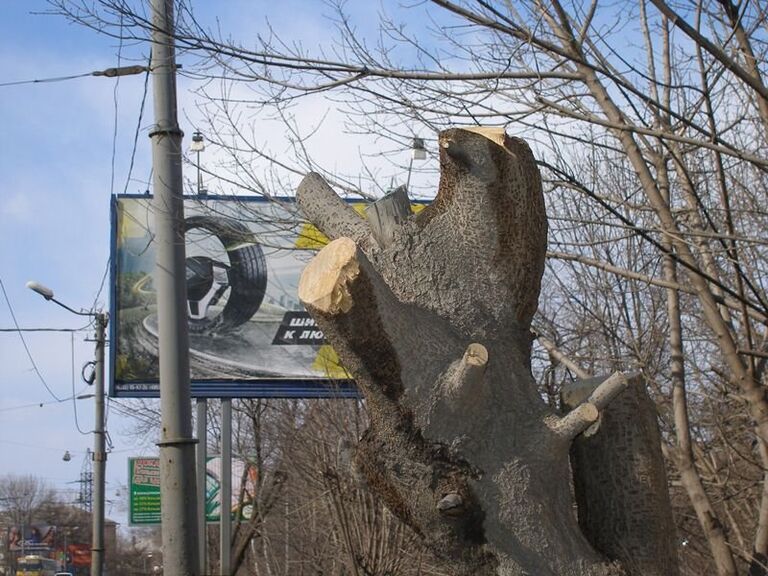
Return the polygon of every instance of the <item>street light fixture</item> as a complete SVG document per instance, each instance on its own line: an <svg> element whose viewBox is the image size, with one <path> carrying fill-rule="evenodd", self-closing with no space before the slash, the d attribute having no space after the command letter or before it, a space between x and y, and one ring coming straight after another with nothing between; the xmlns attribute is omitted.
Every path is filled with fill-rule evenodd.
<svg viewBox="0 0 768 576"><path fill-rule="evenodd" d="M46 299L75 314L94 318L96 326L95 344L95 378L94 382L95 410L94 449L92 456L94 463L94 489L92 519L93 527L91 565L91 576L102 576L104 563L105 476L105 472L107 456L105 448L104 401L104 356L106 339L105 333L108 322L108 314L100 311L78 311L57 300L54 296L53 290L37 282L29 281L26 286Z"/></svg>
<svg viewBox="0 0 768 576"><path fill-rule="evenodd" d="M426 150L423 138L414 137L412 141L412 159L417 160L426 160Z"/></svg>
<svg viewBox="0 0 768 576"><path fill-rule="evenodd" d="M65 526L63 531L64 541L64 568L65 572L68 571L71 561L69 545L71 542L67 541L69 537L73 536L73 533L79 530L81 528L78 526Z"/></svg>
<svg viewBox="0 0 768 576"><path fill-rule="evenodd" d="M406 186L406 191L408 191L409 187L413 163L414 160L426 160L426 150L423 138L414 137L411 146L412 153L409 165Z"/></svg>
<svg viewBox="0 0 768 576"><path fill-rule="evenodd" d="M25 286L41 295L47 300L51 300L54 298L54 294L52 290L34 281L28 281Z"/></svg>

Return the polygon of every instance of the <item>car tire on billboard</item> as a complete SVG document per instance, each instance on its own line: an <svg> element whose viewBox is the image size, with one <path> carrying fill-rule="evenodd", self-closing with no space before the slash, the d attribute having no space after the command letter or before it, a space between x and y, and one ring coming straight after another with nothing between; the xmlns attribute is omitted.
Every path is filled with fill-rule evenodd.
<svg viewBox="0 0 768 576"><path fill-rule="evenodd" d="M188 217L185 221L185 232L200 229L210 233L220 241L226 252L228 262L223 262L207 256L195 256L187 258L187 293L190 331L194 333L204 333L225 332L244 324L259 310L265 295L267 284L267 267L262 247L253 241L253 234L245 225L231 218L205 215ZM211 309L229 290L226 303L219 313L214 313Z"/></svg>

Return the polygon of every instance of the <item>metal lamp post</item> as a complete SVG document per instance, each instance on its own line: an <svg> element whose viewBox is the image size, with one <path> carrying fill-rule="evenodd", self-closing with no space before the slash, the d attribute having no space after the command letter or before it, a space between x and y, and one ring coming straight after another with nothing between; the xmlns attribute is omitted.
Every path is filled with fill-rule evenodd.
<svg viewBox="0 0 768 576"><path fill-rule="evenodd" d="M67 526L64 531L64 571L67 572L69 568L70 562L69 542L68 539L73 533L79 530L79 526Z"/></svg>
<svg viewBox="0 0 768 576"><path fill-rule="evenodd" d="M202 181L200 161L200 153L205 150L204 137L200 131L194 131L192 138L192 143L190 146L190 151L196 153L197 175L197 195L203 195L207 192L202 185Z"/></svg>
<svg viewBox="0 0 768 576"><path fill-rule="evenodd" d="M94 464L94 479L92 521L93 527L91 565L91 576L102 576L104 563L105 473L107 456L105 448L104 403L104 384L105 378L104 359L106 338L105 333L108 322L108 314L100 311L78 311L57 300L52 290L36 282L30 281L25 285L30 289L67 310L75 314L94 318L96 326L95 343L95 379L94 383L95 407L94 448L92 456Z"/></svg>

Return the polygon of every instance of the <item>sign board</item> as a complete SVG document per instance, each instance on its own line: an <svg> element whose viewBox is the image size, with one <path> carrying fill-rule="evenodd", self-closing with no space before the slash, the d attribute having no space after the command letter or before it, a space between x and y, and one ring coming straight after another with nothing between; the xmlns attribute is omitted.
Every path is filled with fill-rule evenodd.
<svg viewBox="0 0 768 576"><path fill-rule="evenodd" d="M56 526L50 525L33 524L9 525L5 543L8 551L23 551L29 554L37 554L46 553L54 547L56 542L57 530Z"/></svg>
<svg viewBox="0 0 768 576"><path fill-rule="evenodd" d="M161 499L159 458L153 457L129 458L129 525L156 525L161 523ZM232 500L230 508L233 519L239 515L241 519L248 519L253 511L252 503L255 497L257 482L256 469L239 459L234 459L232 463ZM219 522L221 511L221 456L211 456L207 458L206 475L206 522ZM242 492L242 502L239 496Z"/></svg>
<svg viewBox="0 0 768 576"><path fill-rule="evenodd" d="M297 292L301 271L323 242L323 236L312 226L301 221L291 200L270 200L225 196L204 196L184 200L185 219L187 306L189 325L191 388L192 397L356 397L358 391L314 322L298 301ZM154 274L156 247L152 197L125 195L112 198L112 290L110 312L111 395L119 397L158 397L158 324Z"/></svg>
<svg viewBox="0 0 768 576"><path fill-rule="evenodd" d="M129 496L129 525L147 525L160 524L160 477L159 458L130 458L128 462L129 468L128 474Z"/></svg>

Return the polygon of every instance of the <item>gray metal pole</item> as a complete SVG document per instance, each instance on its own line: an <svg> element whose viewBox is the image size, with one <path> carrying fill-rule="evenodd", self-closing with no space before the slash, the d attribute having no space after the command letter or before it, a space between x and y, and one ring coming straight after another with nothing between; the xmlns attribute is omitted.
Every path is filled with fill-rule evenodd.
<svg viewBox="0 0 768 576"><path fill-rule="evenodd" d="M206 479L207 457L207 401L203 398L196 399L197 445L197 482L198 504L198 534L199 552L200 574L207 574L207 535L206 512L206 495L207 483Z"/></svg>
<svg viewBox="0 0 768 576"><path fill-rule="evenodd" d="M231 576L231 520L232 498L232 410L231 399L222 399L222 423L221 427L222 441L221 489L220 540L220 576Z"/></svg>
<svg viewBox="0 0 768 576"><path fill-rule="evenodd" d="M108 315L99 312L95 315L96 325L95 378L95 425L94 429L93 478L92 535L91 576L102 576L104 568L104 556L105 552L104 537L105 503L105 472L107 456L105 447L104 398L104 383L105 331L108 320Z"/></svg>
<svg viewBox="0 0 768 576"><path fill-rule="evenodd" d="M177 117L174 46L172 37L173 0L152 0L152 59L151 66L153 81L155 125L151 132L154 174L153 180L154 198L153 208L156 234L156 279L159 338L159 367L161 418L160 462L162 507L161 511L164 576L197 576L199 569L197 538L197 505L195 471L195 441L192 435L191 401L189 375L189 347L186 302L185 255L181 140L183 135L178 125Z"/></svg>

